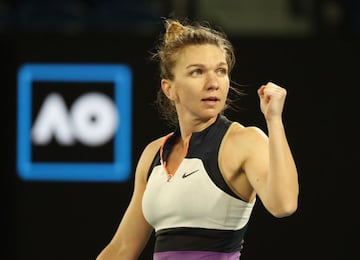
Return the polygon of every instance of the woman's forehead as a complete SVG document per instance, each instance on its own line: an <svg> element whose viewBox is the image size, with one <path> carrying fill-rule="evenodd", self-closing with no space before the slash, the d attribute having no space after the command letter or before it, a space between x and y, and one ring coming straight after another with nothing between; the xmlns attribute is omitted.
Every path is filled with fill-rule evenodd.
<svg viewBox="0 0 360 260"><path fill-rule="evenodd" d="M219 47L215 45L209 44L202 45L190 45L185 47L178 53L176 61L177 64L186 67L193 64L202 64L204 65L209 63L212 64L226 63L226 55L224 50Z"/></svg>

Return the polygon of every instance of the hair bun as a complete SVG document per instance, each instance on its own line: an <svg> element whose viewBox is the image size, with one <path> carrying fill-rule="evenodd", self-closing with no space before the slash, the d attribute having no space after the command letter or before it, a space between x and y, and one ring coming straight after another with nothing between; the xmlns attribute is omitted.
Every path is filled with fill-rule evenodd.
<svg viewBox="0 0 360 260"><path fill-rule="evenodd" d="M184 26L179 22L175 20L167 20L166 23L166 31L164 39L166 45L173 41L183 33L186 29L186 27Z"/></svg>

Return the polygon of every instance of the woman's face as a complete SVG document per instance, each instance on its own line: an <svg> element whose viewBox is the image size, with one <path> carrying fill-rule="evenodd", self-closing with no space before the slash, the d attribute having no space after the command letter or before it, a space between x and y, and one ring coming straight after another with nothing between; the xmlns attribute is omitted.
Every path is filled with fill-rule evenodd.
<svg viewBox="0 0 360 260"><path fill-rule="evenodd" d="M167 96L174 101L179 116L185 117L188 116L202 120L207 120L217 116L223 110L226 100L229 88L229 83L228 68L226 60L225 52L217 46L208 44L202 45L192 45L184 48L177 55L177 60L173 70L174 78L172 81L167 80L169 94Z"/></svg>

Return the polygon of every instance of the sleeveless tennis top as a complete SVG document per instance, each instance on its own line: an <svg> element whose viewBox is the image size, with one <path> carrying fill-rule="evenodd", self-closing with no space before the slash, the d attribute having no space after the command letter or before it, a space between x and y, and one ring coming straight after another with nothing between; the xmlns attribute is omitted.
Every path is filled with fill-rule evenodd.
<svg viewBox="0 0 360 260"><path fill-rule="evenodd" d="M147 222L155 228L155 237L154 260L162 260L166 259L173 260L222 259L226 260L239 259L245 231L255 202L249 203L242 200L228 187L220 171L218 163L218 152L223 138L232 122L223 115L219 115L216 121L207 128L200 132L194 132L190 139L187 154L170 180L163 165L166 161L169 153L176 139L180 137L179 129L168 135L155 157L149 171L148 181L142 202L143 213Z"/></svg>

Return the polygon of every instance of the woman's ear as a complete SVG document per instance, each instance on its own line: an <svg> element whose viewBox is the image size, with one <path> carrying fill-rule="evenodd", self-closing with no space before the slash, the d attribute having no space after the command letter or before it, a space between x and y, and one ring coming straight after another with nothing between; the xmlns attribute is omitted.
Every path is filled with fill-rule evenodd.
<svg viewBox="0 0 360 260"><path fill-rule="evenodd" d="M174 100L174 96L172 86L171 81L167 79L162 79L161 82L161 87L164 94L169 100Z"/></svg>

